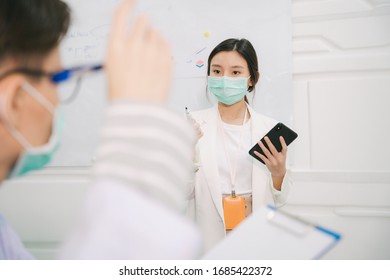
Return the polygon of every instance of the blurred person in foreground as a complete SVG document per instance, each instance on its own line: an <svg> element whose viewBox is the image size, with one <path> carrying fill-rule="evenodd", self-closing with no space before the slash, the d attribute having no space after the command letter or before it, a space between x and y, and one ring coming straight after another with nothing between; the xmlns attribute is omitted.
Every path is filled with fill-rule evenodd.
<svg viewBox="0 0 390 280"><path fill-rule="evenodd" d="M189 259L200 256L201 241L194 225L185 218L183 212L186 179L191 167L192 149L194 142L194 132L182 118L168 110L165 105L172 77L172 63L168 44L151 26L145 17L138 17L132 26L127 25L135 0L125 0L118 8L114 16L105 65L109 88L108 102L93 174L93 181L87 193L85 205L78 225L60 250L59 258L72 259ZM57 93L59 84L66 83L72 77L97 69L82 66L70 69L63 69L60 58L59 45L70 24L70 10L64 2L59 0L2 0L0 4L0 182L22 176L32 171L44 168L60 145L62 116L60 110L61 101ZM20 239L4 218L0 215L0 259L29 259L34 258L24 247Z"/></svg>

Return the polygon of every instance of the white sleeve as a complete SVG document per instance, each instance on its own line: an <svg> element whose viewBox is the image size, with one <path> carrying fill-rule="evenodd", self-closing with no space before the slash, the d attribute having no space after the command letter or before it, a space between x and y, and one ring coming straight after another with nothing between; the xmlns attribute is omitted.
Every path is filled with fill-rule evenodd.
<svg viewBox="0 0 390 280"><path fill-rule="evenodd" d="M164 108L156 105L120 102L109 106L102 132L102 138L97 154L97 160L94 170L94 183L89 190L81 223L64 247L60 258L71 259L169 259L195 258L200 255L201 242L197 231L192 223L184 217L187 191L186 186L189 176L192 171L192 159L194 143L194 133L186 121Z"/></svg>
<svg viewBox="0 0 390 280"><path fill-rule="evenodd" d="M62 249L60 259L194 259L201 255L202 246L200 236L193 223L189 219L147 196L135 186L108 180L102 180L92 185L87 195L87 199L80 224Z"/></svg>
<svg viewBox="0 0 390 280"><path fill-rule="evenodd" d="M193 172L192 156L195 143L194 131L184 119L163 107L155 105L135 103L122 103L111 104L108 110L102 133L101 143L98 149L97 158L93 177L100 179L107 178L129 184L172 208L183 210L183 202L188 194L187 183Z"/></svg>
<svg viewBox="0 0 390 280"><path fill-rule="evenodd" d="M273 197L274 203L276 207L281 207L285 205L286 204L289 192L293 183L291 172L288 168L284 177L281 188L281 191L279 191L274 188L272 178L270 180L270 184L271 192Z"/></svg>

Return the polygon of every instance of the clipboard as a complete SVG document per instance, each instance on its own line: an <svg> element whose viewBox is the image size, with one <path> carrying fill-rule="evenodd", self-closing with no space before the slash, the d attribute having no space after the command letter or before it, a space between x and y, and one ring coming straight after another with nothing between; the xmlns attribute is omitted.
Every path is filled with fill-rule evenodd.
<svg viewBox="0 0 390 280"><path fill-rule="evenodd" d="M271 260L295 260L318 259L339 243L341 235L320 226L308 222L283 211L270 206L267 206L254 212L251 216L246 219L221 242L204 255L202 259L235 260L241 259L250 260L258 260L262 259Z"/></svg>

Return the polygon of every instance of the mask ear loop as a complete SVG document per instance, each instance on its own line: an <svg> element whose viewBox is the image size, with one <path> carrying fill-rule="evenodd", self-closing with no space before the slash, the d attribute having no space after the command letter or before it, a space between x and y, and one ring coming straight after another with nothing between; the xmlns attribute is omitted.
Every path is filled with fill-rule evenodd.
<svg viewBox="0 0 390 280"><path fill-rule="evenodd" d="M31 96L35 99L42 105L43 105L53 116L55 112L55 108L54 105L50 103L47 99L42 96L43 95L31 85L27 82L25 81L22 85L22 89Z"/></svg>
<svg viewBox="0 0 390 280"><path fill-rule="evenodd" d="M247 95L246 93L245 100L246 104L249 105L249 97L247 96L248 94L252 94L252 103L254 99L254 95L253 91L255 88L253 84L252 86L250 85L248 83L247 91ZM249 79L250 81L251 76L250 74L247 78L247 84ZM250 91L250 88L252 87L252 91Z"/></svg>

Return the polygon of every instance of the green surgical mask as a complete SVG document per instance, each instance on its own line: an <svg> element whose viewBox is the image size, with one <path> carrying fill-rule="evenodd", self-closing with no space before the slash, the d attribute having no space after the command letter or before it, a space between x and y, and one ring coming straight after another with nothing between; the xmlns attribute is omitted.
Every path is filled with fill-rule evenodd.
<svg viewBox="0 0 390 280"><path fill-rule="evenodd" d="M53 125L51 135L47 143L38 147L33 147L17 129L7 122L6 123L6 127L16 140L24 147L24 151L19 156L15 164L8 175L8 178L13 178L22 176L34 170L38 170L42 169L50 162L60 146L61 135L63 128L63 116L61 111L53 106L49 101L44 98L42 94L29 84L25 83L23 86L23 90L27 92L48 110L53 116Z"/></svg>
<svg viewBox="0 0 390 280"><path fill-rule="evenodd" d="M215 95L219 102L228 105L232 105L238 102L243 99L247 92L248 85L247 82L250 77L226 77L228 76L218 77L208 76L208 91Z"/></svg>

